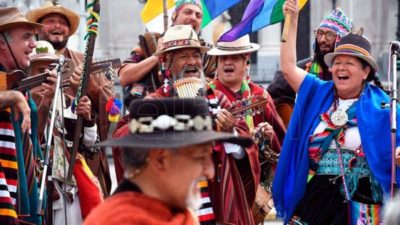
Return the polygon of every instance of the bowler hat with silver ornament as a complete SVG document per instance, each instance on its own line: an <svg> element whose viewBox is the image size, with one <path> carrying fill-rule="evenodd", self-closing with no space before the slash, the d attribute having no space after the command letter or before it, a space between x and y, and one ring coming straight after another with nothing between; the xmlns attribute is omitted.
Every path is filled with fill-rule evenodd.
<svg viewBox="0 0 400 225"><path fill-rule="evenodd" d="M129 115L130 119L129 126L129 134L123 138L117 139L109 139L96 145L99 146L114 146L140 148L148 149L157 148L166 148L171 149L184 147L216 141L221 141L233 143L247 147L253 144L250 138L238 137L231 133L213 131L212 120L209 111L209 105L205 99L201 98L162 98L160 99L136 100L131 103L129 110Z"/></svg>

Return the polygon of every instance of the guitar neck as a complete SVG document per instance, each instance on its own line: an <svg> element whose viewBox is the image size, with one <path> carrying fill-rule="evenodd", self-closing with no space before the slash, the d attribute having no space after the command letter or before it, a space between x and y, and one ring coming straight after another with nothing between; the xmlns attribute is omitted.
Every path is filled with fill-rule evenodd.
<svg viewBox="0 0 400 225"><path fill-rule="evenodd" d="M266 99L262 98L250 104L241 106L239 107L234 107L230 110L231 114L235 116L237 118L252 114L257 113L263 110L262 107L269 101Z"/></svg>
<svg viewBox="0 0 400 225"><path fill-rule="evenodd" d="M14 90L18 90L22 92L26 91L30 89L40 85L48 79L46 78L50 75L49 74L47 71L46 73L44 73L36 75L23 79L17 87L13 88Z"/></svg>

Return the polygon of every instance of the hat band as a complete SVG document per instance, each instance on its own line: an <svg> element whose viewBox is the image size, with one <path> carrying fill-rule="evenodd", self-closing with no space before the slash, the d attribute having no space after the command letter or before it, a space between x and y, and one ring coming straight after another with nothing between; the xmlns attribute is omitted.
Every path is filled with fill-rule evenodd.
<svg viewBox="0 0 400 225"><path fill-rule="evenodd" d="M217 49L219 49L225 51L234 51L247 50L252 48L252 46L246 46L234 47L222 46L217 44Z"/></svg>
<svg viewBox="0 0 400 225"><path fill-rule="evenodd" d="M365 56L370 57L371 57L371 54L365 49L355 45L351 44L344 44L335 48L334 52L349 52L360 53Z"/></svg>
<svg viewBox="0 0 400 225"><path fill-rule="evenodd" d="M179 114L173 117L166 115L161 115L154 119L153 117L141 117L136 119L132 119L129 123L129 129L132 134L139 133L151 133L157 131L207 131L212 130L212 121L210 116L203 117L198 115L193 118L189 115Z"/></svg>
<svg viewBox="0 0 400 225"><path fill-rule="evenodd" d="M198 41L190 39L182 39L178 40L174 40L166 42L162 44L162 48L163 50L167 50L168 48L180 46L193 46L194 48L199 47L200 47L200 43Z"/></svg>

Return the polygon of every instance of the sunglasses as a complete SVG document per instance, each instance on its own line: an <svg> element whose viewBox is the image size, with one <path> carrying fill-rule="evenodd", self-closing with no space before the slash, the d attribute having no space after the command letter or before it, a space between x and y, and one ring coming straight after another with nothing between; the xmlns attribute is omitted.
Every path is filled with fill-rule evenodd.
<svg viewBox="0 0 400 225"><path fill-rule="evenodd" d="M325 35L325 37L327 41L331 41L335 39L336 39L336 33L329 31L325 31L318 29L316 30L314 30L314 32L315 38L320 39Z"/></svg>

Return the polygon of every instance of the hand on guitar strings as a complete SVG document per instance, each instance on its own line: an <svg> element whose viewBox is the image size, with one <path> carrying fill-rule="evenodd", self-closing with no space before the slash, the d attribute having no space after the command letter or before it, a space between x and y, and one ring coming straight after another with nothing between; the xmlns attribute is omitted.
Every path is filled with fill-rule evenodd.
<svg viewBox="0 0 400 225"><path fill-rule="evenodd" d="M216 121L215 119L217 126L222 130L220 131L231 132L233 131L233 128L236 122L236 118L228 111L226 109L222 109L221 111L217 113L216 117Z"/></svg>
<svg viewBox="0 0 400 225"><path fill-rule="evenodd" d="M76 109L76 114L81 115L83 116L84 120L89 121L91 120L91 103L90 99L86 96L82 96L80 99Z"/></svg>
<svg viewBox="0 0 400 225"><path fill-rule="evenodd" d="M81 78L81 76L83 72L83 64L78 65L80 66L75 67L75 71L74 72L69 78L69 82L72 89L75 94L80 84ZM91 74L89 77L88 86L87 86L88 88L98 86L95 84L96 82Z"/></svg>
<svg viewBox="0 0 400 225"><path fill-rule="evenodd" d="M42 83L41 87L43 96L47 97L48 98L53 98L55 91L57 79L57 74L56 70L49 70L47 69L44 71L49 73L49 76L45 79L47 79L47 82Z"/></svg>

